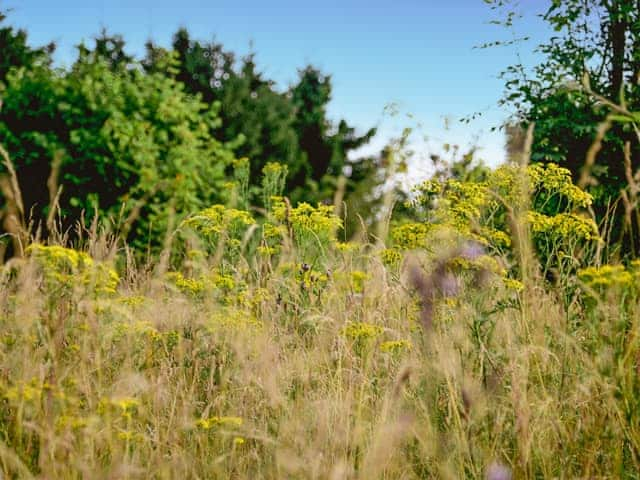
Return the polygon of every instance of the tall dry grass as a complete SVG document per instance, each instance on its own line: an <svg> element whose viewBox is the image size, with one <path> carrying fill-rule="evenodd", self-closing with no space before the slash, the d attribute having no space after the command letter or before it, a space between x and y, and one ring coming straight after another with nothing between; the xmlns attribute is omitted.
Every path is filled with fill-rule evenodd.
<svg viewBox="0 0 640 480"><path fill-rule="evenodd" d="M97 291L98 280L81 281L81 272L48 265L32 255L4 266L0 302L1 341L0 346L0 468L7 478L496 478L636 478L640 461L638 393L638 308L636 298L623 297L613 286L605 296L585 303L578 289L569 303L564 292L549 291L538 278L531 278L523 291L512 291L488 274L482 281L463 272L453 284L437 264L465 252L436 249L436 255L421 255L395 269L382 265L373 246L361 245L352 251L328 257L331 273L323 287L300 283L290 271L240 259L232 276L236 284L246 283L242 295L221 297L218 289L203 295L179 289L163 275L125 265L117 292ZM93 238L93 257L114 258L105 241ZM304 269L292 250L281 263ZM355 272L364 272L364 284L352 282ZM198 268L211 269L204 259Z"/></svg>
<svg viewBox="0 0 640 480"><path fill-rule="evenodd" d="M8 478L298 478L303 479L444 478L637 478L640 467L640 364L638 290L612 278L595 289L574 278L563 278L554 290L537 267L522 212L509 211L522 285L517 288L485 269L453 268L484 254L478 246L443 239L389 267L381 262L381 241L325 250L318 265L308 265L292 242L284 240L281 254L271 259L244 251L221 271L225 251L185 256L182 272L171 272L171 234L165 241L166 250L157 264L138 265L132 252L101 230L97 222L78 228L80 251L65 248L65 235L56 235L47 247L32 242L25 255L3 265L0 284L0 471Z"/></svg>

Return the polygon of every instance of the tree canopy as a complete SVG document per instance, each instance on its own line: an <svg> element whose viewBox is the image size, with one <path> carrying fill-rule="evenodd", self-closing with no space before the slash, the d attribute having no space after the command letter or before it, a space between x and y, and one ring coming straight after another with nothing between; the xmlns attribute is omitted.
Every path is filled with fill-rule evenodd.
<svg viewBox="0 0 640 480"><path fill-rule="evenodd" d="M220 102L221 127L215 137L224 142L233 142L237 157L249 157L252 183L256 182L266 164L277 161L287 166L289 173L287 188L294 200L318 201L332 197L336 177L342 175L350 153L370 140L376 129L370 129L361 136L344 120L334 123L327 116L327 106L331 99L331 78L310 65L300 70L297 82L284 91L279 90L275 82L265 77L257 67L254 54L249 54L238 61L234 53L226 50L221 43L193 40L186 29L180 29L174 36L172 47L178 61L176 68L169 73L185 85L188 92L201 94L205 102ZM157 61L171 53L149 42L144 63L148 70L158 69Z"/></svg>
<svg viewBox="0 0 640 480"><path fill-rule="evenodd" d="M327 115L327 106L331 99L331 78L310 65L300 69L297 82L282 90L259 70L253 53L239 59L220 43L192 40L187 29L178 30L169 49L148 41L146 55L140 60L127 52L125 38L103 30L96 36L93 46L78 45L76 61L67 69L53 67L50 54L55 47L30 48L24 31L3 27L0 31L6 49L0 64L0 140L15 167L26 215L39 227L61 227L66 231L82 218L89 219L96 213L111 217L116 229L134 244L145 245L152 239L160 239L172 214L185 215L216 202L228 202L234 189L229 184L238 181L238 159L243 159L248 168L247 200L260 206L264 199L260 192L262 172L268 164L281 163L288 171L286 190L293 202L331 200L341 177L350 172L370 169L345 168L359 163L373 165L368 161L349 158L350 153L371 139L374 128L360 135L344 119L334 123ZM357 195L355 182L346 182L348 194Z"/></svg>
<svg viewBox="0 0 640 480"><path fill-rule="evenodd" d="M56 201L59 206L64 229L69 228L83 215L91 217L95 210L114 217L119 228L144 241L165 229L170 211L189 212L225 198L225 168L234 158L231 150L212 135L220 123L217 113L218 104L206 104L197 96L189 95L180 82L158 73L145 73L140 67L125 72L107 59L99 48L92 50L82 46L78 50L78 58L68 72L42 65L10 70L2 91L3 105L0 117L0 142L10 152L20 185L26 212L31 212L36 223L46 217Z"/></svg>
<svg viewBox="0 0 640 480"><path fill-rule="evenodd" d="M595 160L589 168L589 181L584 184L594 196L594 207L600 218L604 218L616 202L623 198L629 187L628 170L635 171L640 164L640 143L632 116L620 115L620 111L635 112L640 111L640 4L635 0L552 0L541 17L553 29L553 35L536 49L542 54L542 61L530 71L522 64L511 65L503 73L506 89L502 103L513 108L516 121L522 124L535 124L531 159L536 162L554 162L566 167L572 172L575 180L584 179L585 164ZM626 242L637 243L638 225L623 225L619 222L612 231L614 236ZM508 0L489 0L494 7L511 7L515 3ZM511 9L507 23L511 27L514 14Z"/></svg>

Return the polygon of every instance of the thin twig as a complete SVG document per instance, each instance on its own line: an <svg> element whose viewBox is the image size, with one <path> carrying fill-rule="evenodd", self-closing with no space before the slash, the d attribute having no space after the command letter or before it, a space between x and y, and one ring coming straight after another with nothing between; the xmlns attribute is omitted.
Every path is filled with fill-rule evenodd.
<svg viewBox="0 0 640 480"><path fill-rule="evenodd" d="M612 122L608 116L607 119L599 125L596 134L594 141L588 149L584 164L581 171L581 175L577 185L584 190L587 186L596 184L595 180L591 175L591 171L596 161L597 155L601 149L604 137L608 130L612 127Z"/></svg>
<svg viewBox="0 0 640 480"><path fill-rule="evenodd" d="M3 158L3 163L7 169L9 173L10 181L14 196L14 200L21 216L21 223L24 227L24 206L16 172L12 162L11 161L8 153L1 144L0 146L0 154Z"/></svg>

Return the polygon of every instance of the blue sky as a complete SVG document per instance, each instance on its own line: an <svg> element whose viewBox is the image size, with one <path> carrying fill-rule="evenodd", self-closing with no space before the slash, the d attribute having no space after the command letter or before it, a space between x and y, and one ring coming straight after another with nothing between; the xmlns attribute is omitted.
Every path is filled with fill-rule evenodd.
<svg viewBox="0 0 640 480"><path fill-rule="evenodd" d="M426 156L445 142L466 145L476 142L482 149L480 156L493 165L504 159L502 133L489 131L504 120L508 114L496 106L502 91L502 81L496 77L502 69L518 60L518 54L527 64L536 60L531 52L536 42L547 35L544 24L536 17L548 2L540 0L521 0L519 7L524 16L517 26L517 34L533 36L534 41L512 48L473 49L477 44L511 37L511 32L489 23L495 16L483 0L353 0L310 2L287 0L183 0L179 2L163 0L56 0L0 0L0 6L12 8L9 18L11 24L28 29L31 44L43 44L53 40L59 45L55 60L68 65L74 57L74 46L82 40L89 42L102 27L125 36L130 53L142 54L147 38L166 46L178 27L185 25L195 38L207 40L214 38L232 50L244 55L253 46L259 67L283 87L295 80L297 70L310 62L332 75L334 90L329 112L334 119L344 118L361 129L378 125L379 133L368 150L376 150L407 126L416 128L413 144L418 153L415 162L417 175L426 168ZM467 125L456 121L475 112L484 112L481 117ZM400 113L393 117L382 114L385 106L394 103Z"/></svg>

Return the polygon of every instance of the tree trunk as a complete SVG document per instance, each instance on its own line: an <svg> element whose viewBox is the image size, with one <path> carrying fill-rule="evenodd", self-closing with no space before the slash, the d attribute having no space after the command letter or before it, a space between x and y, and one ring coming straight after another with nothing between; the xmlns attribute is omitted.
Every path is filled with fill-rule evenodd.
<svg viewBox="0 0 640 480"><path fill-rule="evenodd" d="M626 33L629 26L627 20L626 16L621 5L626 0L613 0L609 8L609 31L610 41L612 48L612 56L610 72L611 98L615 101L619 101L624 79Z"/></svg>

